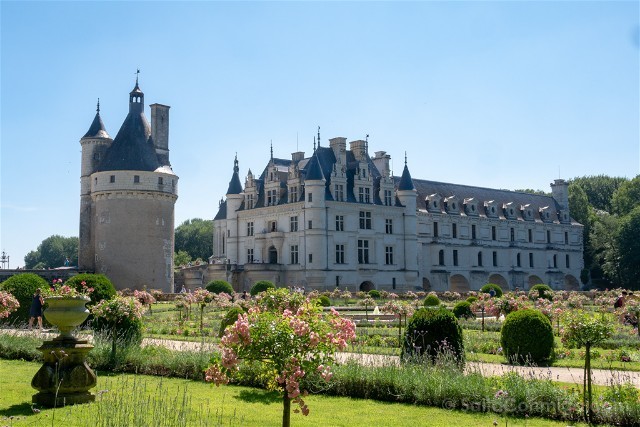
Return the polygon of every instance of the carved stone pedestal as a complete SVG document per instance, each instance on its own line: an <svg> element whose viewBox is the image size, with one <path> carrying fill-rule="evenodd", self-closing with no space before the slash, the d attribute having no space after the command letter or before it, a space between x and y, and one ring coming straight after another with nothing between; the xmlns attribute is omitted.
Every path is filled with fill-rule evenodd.
<svg viewBox="0 0 640 427"><path fill-rule="evenodd" d="M44 342L42 346L37 349L43 353L44 363L32 380L31 386L40 392L32 396L32 402L38 405L46 407L54 407L91 402L95 400L95 395L87 391L97 385L97 379L95 374L86 362L87 353L94 347L83 340L57 338L53 340Z"/></svg>

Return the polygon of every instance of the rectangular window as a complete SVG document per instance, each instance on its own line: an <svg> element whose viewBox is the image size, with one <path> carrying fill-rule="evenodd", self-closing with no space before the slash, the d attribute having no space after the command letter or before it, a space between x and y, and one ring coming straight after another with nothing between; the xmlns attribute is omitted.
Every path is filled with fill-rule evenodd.
<svg viewBox="0 0 640 427"><path fill-rule="evenodd" d="M309 193L307 197L308 198L308 202L312 202L313 198L312 197L312 193Z"/></svg>
<svg viewBox="0 0 640 427"><path fill-rule="evenodd" d="M247 208L249 209L253 209L254 205L254 196L253 194L249 194L248 196L247 194Z"/></svg>
<svg viewBox="0 0 640 427"><path fill-rule="evenodd" d="M277 222L275 221L270 221L269 226L270 233L271 232L276 232L277 230Z"/></svg>
<svg viewBox="0 0 640 427"><path fill-rule="evenodd" d="M158 177L158 183L159 185L163 185L163 177Z"/></svg>
<svg viewBox="0 0 640 427"><path fill-rule="evenodd" d="M247 263L253 263L254 261L254 249L250 248L252 249L247 249Z"/></svg>
<svg viewBox="0 0 640 427"><path fill-rule="evenodd" d="M440 250L438 256L439 260L439 265L443 266L444 264L445 266L444 251L445 250Z"/></svg>
<svg viewBox="0 0 640 427"><path fill-rule="evenodd" d="M496 227L494 226L492 226L492 240L496 240Z"/></svg>
<svg viewBox="0 0 640 427"><path fill-rule="evenodd" d="M358 263L361 264L369 264L369 241L367 240L358 240Z"/></svg>
<svg viewBox="0 0 640 427"><path fill-rule="evenodd" d="M453 250L453 264L454 266L458 266L458 250Z"/></svg>
<svg viewBox="0 0 640 427"><path fill-rule="evenodd" d="M513 242L515 241L515 230L516 229L512 228L510 230L510 241Z"/></svg>
<svg viewBox="0 0 640 427"><path fill-rule="evenodd" d="M297 232L298 230L298 218L297 216L294 216L290 217L290 231L293 232Z"/></svg>
<svg viewBox="0 0 640 427"><path fill-rule="evenodd" d="M533 268L534 266L534 260L533 253L529 253L529 264L530 268Z"/></svg>
<svg viewBox="0 0 640 427"><path fill-rule="evenodd" d="M345 248L343 244L339 244L335 246L335 263L338 264L344 264L345 262L345 257L344 252L345 254Z"/></svg>
<svg viewBox="0 0 640 427"><path fill-rule="evenodd" d="M438 224L439 223L435 222L433 224L433 237L438 237Z"/></svg>
<svg viewBox="0 0 640 427"><path fill-rule="evenodd" d="M273 202L272 198L272 194L271 190L268 190L267 193L267 206L271 206Z"/></svg>
<svg viewBox="0 0 640 427"><path fill-rule="evenodd" d="M290 247L290 264L298 264L299 262L299 256L298 245L293 245L291 246Z"/></svg>
<svg viewBox="0 0 640 427"><path fill-rule="evenodd" d="M396 289L396 278L392 278L392 289Z"/></svg>
<svg viewBox="0 0 640 427"><path fill-rule="evenodd" d="M254 234L254 223L252 222L248 222L247 225L247 236L253 236Z"/></svg>
<svg viewBox="0 0 640 427"><path fill-rule="evenodd" d="M298 190L297 186L291 186L289 189L289 202L292 203L297 202L298 200Z"/></svg>
<svg viewBox="0 0 640 427"><path fill-rule="evenodd" d="M548 230L546 232L547 239L547 243L551 243L551 232L552 231Z"/></svg>
<svg viewBox="0 0 640 427"><path fill-rule="evenodd" d="M477 258L478 264L479 267L483 266L483 259L482 252L478 252Z"/></svg>
<svg viewBox="0 0 640 427"><path fill-rule="evenodd" d="M493 267L498 266L497 252L495 251L493 251L492 255Z"/></svg>
<svg viewBox="0 0 640 427"><path fill-rule="evenodd" d="M386 246L385 249L385 264L387 265L391 265L394 263L393 260L393 247L391 246Z"/></svg>
<svg viewBox="0 0 640 427"><path fill-rule="evenodd" d="M313 261L313 257L312 254L308 254L308 262L310 265Z"/></svg>
<svg viewBox="0 0 640 427"><path fill-rule="evenodd" d="M565 255L565 260L566 268L570 268L570 255L568 254Z"/></svg>
<svg viewBox="0 0 640 427"><path fill-rule="evenodd" d="M476 225L474 225L476 224L472 225L472 239L476 239Z"/></svg>
<svg viewBox="0 0 640 427"><path fill-rule="evenodd" d="M312 229L313 228L312 224L312 220L309 220L308 223L308 229Z"/></svg>
<svg viewBox="0 0 640 427"><path fill-rule="evenodd" d="M392 204L392 191L390 190L384 190L384 205L387 206L391 206Z"/></svg>
<svg viewBox="0 0 640 427"><path fill-rule="evenodd" d="M360 203L364 203L364 187L359 187L359 201Z"/></svg>
<svg viewBox="0 0 640 427"><path fill-rule="evenodd" d="M365 203L370 203L370 187L369 189L368 187L364 189L365 191Z"/></svg>
<svg viewBox="0 0 640 427"><path fill-rule="evenodd" d="M134 175L134 183L140 183L140 176L138 175Z"/></svg>
<svg viewBox="0 0 640 427"><path fill-rule="evenodd" d="M553 263L553 268L557 268L557 255L554 254L553 257L552 261Z"/></svg>
<svg viewBox="0 0 640 427"><path fill-rule="evenodd" d="M452 225L452 236L453 238L457 238L457 225L458 224L454 223Z"/></svg>
<svg viewBox="0 0 640 427"><path fill-rule="evenodd" d="M517 253L517 257L516 259L517 263L517 267L521 267L521 254L519 253Z"/></svg>
<svg viewBox="0 0 640 427"><path fill-rule="evenodd" d="M532 229L528 229L528 241L530 244L533 240L532 235Z"/></svg>
<svg viewBox="0 0 640 427"><path fill-rule="evenodd" d="M336 215L335 219L336 225L336 231L344 231L344 216L342 215Z"/></svg>
<svg viewBox="0 0 640 427"><path fill-rule="evenodd" d="M569 244L569 237L568 232L565 232L564 234L564 238L565 244Z"/></svg>
<svg viewBox="0 0 640 427"><path fill-rule="evenodd" d="M110 178L110 183L115 183L115 175L111 175Z"/></svg>
<svg viewBox="0 0 640 427"><path fill-rule="evenodd" d="M344 188L343 184L335 184L334 188L334 192L335 200L338 201L344 201Z"/></svg>
<svg viewBox="0 0 640 427"><path fill-rule="evenodd" d="M371 212L364 211L360 211L359 216L359 228L362 229L371 229Z"/></svg>
<svg viewBox="0 0 640 427"><path fill-rule="evenodd" d="M393 220L391 219L385 219L385 233L388 234L393 234Z"/></svg>

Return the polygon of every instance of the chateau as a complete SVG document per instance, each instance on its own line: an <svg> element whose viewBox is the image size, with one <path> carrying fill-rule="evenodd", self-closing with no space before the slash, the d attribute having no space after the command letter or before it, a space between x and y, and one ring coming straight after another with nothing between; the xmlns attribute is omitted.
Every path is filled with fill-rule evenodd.
<svg viewBox="0 0 640 427"><path fill-rule="evenodd" d="M571 219L568 203L568 184L560 178L551 183L552 197L411 178L406 157L402 177L391 176L389 155L380 150L370 157L367 141L358 140L348 143L343 137L331 138L329 147L321 146L320 134L311 157L295 151L288 160L272 157L258 177L249 170L243 187L240 180L237 157L227 192L214 219L213 256L199 278L203 284L212 279L228 279L237 291L248 290L256 280L270 280L280 286L296 286L319 290L346 289L353 291L374 289L401 292L412 290L459 291L477 290L486 283L495 283L506 289L527 289L534 284L545 283L556 289L578 289L582 260L582 226Z"/></svg>
<svg viewBox="0 0 640 427"><path fill-rule="evenodd" d="M144 94L140 89L136 77L136 85L129 95L129 112L115 138L109 136L101 119L99 102L95 117L88 131L80 140L82 148L79 247L79 269L93 271L107 275L117 289L140 289L144 287L161 289L165 292L173 292L174 206L177 199L177 189L178 177L173 173L169 160L169 105L151 104L151 126L144 115Z"/></svg>

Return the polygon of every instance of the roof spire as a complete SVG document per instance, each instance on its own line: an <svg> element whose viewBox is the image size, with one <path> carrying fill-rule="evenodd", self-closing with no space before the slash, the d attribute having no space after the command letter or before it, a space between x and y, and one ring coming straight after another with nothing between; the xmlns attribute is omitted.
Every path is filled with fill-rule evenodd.
<svg viewBox="0 0 640 427"><path fill-rule="evenodd" d="M321 144L320 131L320 126L318 126L317 140L318 146L319 148Z"/></svg>
<svg viewBox="0 0 640 427"><path fill-rule="evenodd" d="M313 149L314 153L316 150L316 138L314 135Z"/></svg>
<svg viewBox="0 0 640 427"><path fill-rule="evenodd" d="M140 72L139 68L137 68L136 75L136 86L138 86L138 77Z"/></svg>
<svg viewBox="0 0 640 427"><path fill-rule="evenodd" d="M407 153L405 150L405 166L407 166Z"/></svg>
<svg viewBox="0 0 640 427"><path fill-rule="evenodd" d="M98 97L97 104L97 108L96 110L98 114L100 111L100 101Z"/></svg>
<svg viewBox="0 0 640 427"><path fill-rule="evenodd" d="M368 142L369 134L366 134L365 139L365 151L368 155Z"/></svg>
<svg viewBox="0 0 640 427"><path fill-rule="evenodd" d="M273 147L272 140L270 140L270 154L271 160L273 163Z"/></svg>
<svg viewBox="0 0 640 427"><path fill-rule="evenodd" d="M234 162L234 173L238 173L239 171L238 161L237 157L237 153L236 151Z"/></svg>

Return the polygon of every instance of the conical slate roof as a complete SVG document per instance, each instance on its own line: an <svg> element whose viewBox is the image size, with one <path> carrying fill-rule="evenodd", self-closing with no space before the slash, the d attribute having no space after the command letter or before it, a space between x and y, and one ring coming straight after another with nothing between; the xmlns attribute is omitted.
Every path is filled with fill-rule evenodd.
<svg viewBox="0 0 640 427"><path fill-rule="evenodd" d="M228 189L226 194L238 194L242 193L242 187L239 176L239 170L237 157L234 161L234 171L231 180L230 180Z"/></svg>
<svg viewBox="0 0 640 427"><path fill-rule="evenodd" d="M106 130L103 122L100 115L99 110L98 110L90 127L86 134L82 138L110 138L110 137Z"/></svg>
<svg viewBox="0 0 640 427"><path fill-rule="evenodd" d="M306 166L306 171L305 180L324 180L324 175L322 170L316 153L311 157L311 158Z"/></svg>
<svg viewBox="0 0 640 427"><path fill-rule="evenodd" d="M399 183L398 186L398 190L400 191L413 190L416 188L415 187L406 163L405 164L404 169Z"/></svg>
<svg viewBox="0 0 640 427"><path fill-rule="evenodd" d="M129 112L126 118L112 144L107 151L103 160L97 169L98 171L121 170L154 171L160 166L152 139L150 126L144 114L144 105L140 102L132 102L130 97L130 105ZM144 97L137 84L130 95Z"/></svg>

